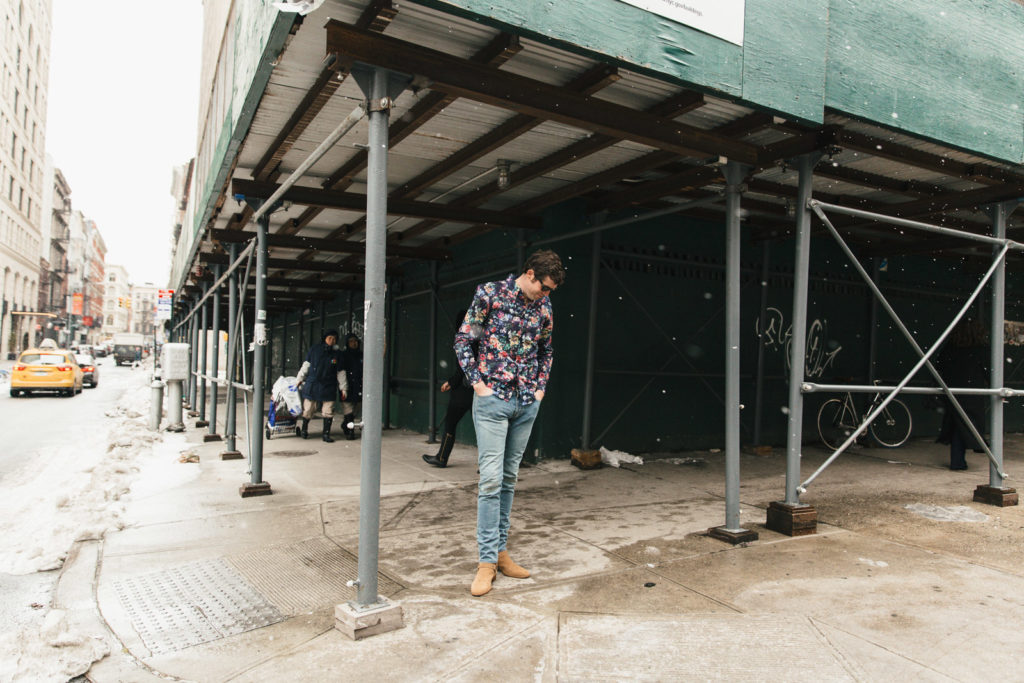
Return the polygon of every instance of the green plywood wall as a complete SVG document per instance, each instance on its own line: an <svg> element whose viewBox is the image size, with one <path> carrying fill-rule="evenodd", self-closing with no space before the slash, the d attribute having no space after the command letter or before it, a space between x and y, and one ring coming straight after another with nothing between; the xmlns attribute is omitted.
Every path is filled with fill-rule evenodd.
<svg viewBox="0 0 1024 683"><path fill-rule="evenodd" d="M841 112L994 157L1018 163L1024 159L1022 112L1024 105L1024 7L1007 0L878 0L868 3L845 0L831 0L830 9L826 105Z"/></svg>
<svg viewBox="0 0 1024 683"><path fill-rule="evenodd" d="M425 0L434 7L554 43L566 48L810 123L822 123L826 108L1000 160L1022 163L1024 155L1024 6L1011 0L879 0L867 3L856 0L746 0L744 45L740 47L616 0L553 2L543 0Z"/></svg>

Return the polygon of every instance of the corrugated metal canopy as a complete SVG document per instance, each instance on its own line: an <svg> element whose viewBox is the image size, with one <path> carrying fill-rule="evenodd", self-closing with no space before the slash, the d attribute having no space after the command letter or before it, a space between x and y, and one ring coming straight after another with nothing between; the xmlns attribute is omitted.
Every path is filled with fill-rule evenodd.
<svg viewBox="0 0 1024 683"><path fill-rule="evenodd" d="M769 239L790 233L797 175L786 159L820 149L825 157L815 170L814 193L824 201L988 233L990 218L971 201L945 201L951 197L990 188L983 203L1024 195L1021 169L832 113L818 130L791 123L742 105L567 52L549 44L502 34L490 27L406 1L400 8L385 0L330 0L298 24L273 72L233 171L232 180L276 183L292 172L365 97L348 71L353 60L344 43L334 43L338 53L325 60L328 18L360 27L359 35L380 35L457 58L461 64L484 63L536 83L557 86L567 99L579 92L632 111L644 122L652 114L733 144L756 157L743 204L756 235ZM491 211L534 219L547 207L573 197L586 199L591 211L653 208L722 191L724 182L717 164L725 153L667 151L623 131L621 136L564 121L546 120L515 111L517 93L510 92L505 107L488 98L457 97L416 71L409 61L414 86L399 96L392 111L388 180L392 200L410 200L442 207ZM272 214L270 234L352 241L363 241L364 215L360 209L310 207L295 202ZM298 185L358 195L365 192L365 119L310 169ZM425 249L419 255L433 258L439 250L496 227L463 220L391 216L388 239L402 247ZM357 274L362 255L271 245L272 275L304 284L339 282L358 283L358 277L325 273L324 263L340 264ZM215 216L198 257L201 263L225 262L220 243L226 231L252 231L251 210L234 200L230 180ZM919 251L919 235L912 242L897 231L863 225L863 220L837 219L836 223L869 240L873 249L898 253L905 244ZM499 159L511 161L511 184L500 192L495 185ZM717 220L722 208L700 208L690 214ZM958 256L977 247L955 247ZM950 250L948 239L937 243Z"/></svg>

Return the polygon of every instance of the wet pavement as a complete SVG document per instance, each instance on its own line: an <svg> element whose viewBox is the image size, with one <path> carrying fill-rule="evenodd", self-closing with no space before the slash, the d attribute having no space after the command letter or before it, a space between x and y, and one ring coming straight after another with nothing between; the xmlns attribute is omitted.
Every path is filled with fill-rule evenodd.
<svg viewBox="0 0 1024 683"><path fill-rule="evenodd" d="M354 642L334 628L334 607L353 599L358 546L360 442L307 440L281 435L266 443L263 471L274 495L242 499L237 488L248 479L246 461L221 461L222 443L204 443L192 420L184 445L200 458L185 481L128 498L125 530L77 544L61 575L56 600L78 624L106 633L113 654L95 664L88 677L96 681L179 679L202 681L329 680L752 680L826 681L1018 679L1024 634L1024 514L1019 507L999 508L972 502L974 486L989 483L985 456L969 455L969 471L950 472L945 447L918 439L897 450L858 448L840 457L801 498L818 509L818 533L793 539L764 528L767 505L784 497L784 451L741 456L741 519L760 539L738 547L707 537L707 528L724 524L724 453L678 453L638 465L582 471L561 459L521 469L509 547L514 558L534 573L526 580L498 576L492 593L477 599L468 594L475 567L475 450L458 445L447 469L431 468L419 456L434 450L420 434L390 430L383 436L379 590L403 610L404 628ZM1006 471L1024 472L1024 436L1006 437ZM804 448L804 477L826 458L823 449Z"/></svg>

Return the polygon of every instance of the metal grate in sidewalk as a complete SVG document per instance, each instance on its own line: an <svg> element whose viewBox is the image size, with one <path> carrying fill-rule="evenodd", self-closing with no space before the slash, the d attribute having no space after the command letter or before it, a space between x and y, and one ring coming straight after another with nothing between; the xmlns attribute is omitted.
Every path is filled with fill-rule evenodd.
<svg viewBox="0 0 1024 683"><path fill-rule="evenodd" d="M155 654L172 652L283 621L285 617L269 602L233 567L224 558L191 563L159 572L121 580L114 584L114 589L135 630L150 651Z"/></svg>
<svg viewBox="0 0 1024 683"><path fill-rule="evenodd" d="M318 537L296 543L265 548L252 552L231 556L227 558L246 578L255 587L283 612L289 615L300 614L347 601L355 597L354 589L345 584L358 576L358 565L356 557L325 538ZM378 572L378 594L390 596L401 590L403 586Z"/></svg>

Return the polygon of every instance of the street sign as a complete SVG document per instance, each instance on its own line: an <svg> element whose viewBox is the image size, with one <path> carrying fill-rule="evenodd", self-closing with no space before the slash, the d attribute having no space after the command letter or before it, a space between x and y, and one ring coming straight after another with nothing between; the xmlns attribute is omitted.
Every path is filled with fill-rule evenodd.
<svg viewBox="0 0 1024 683"><path fill-rule="evenodd" d="M157 320L168 320L171 318L172 304L174 290L170 289L159 289L158 293L155 318Z"/></svg>

